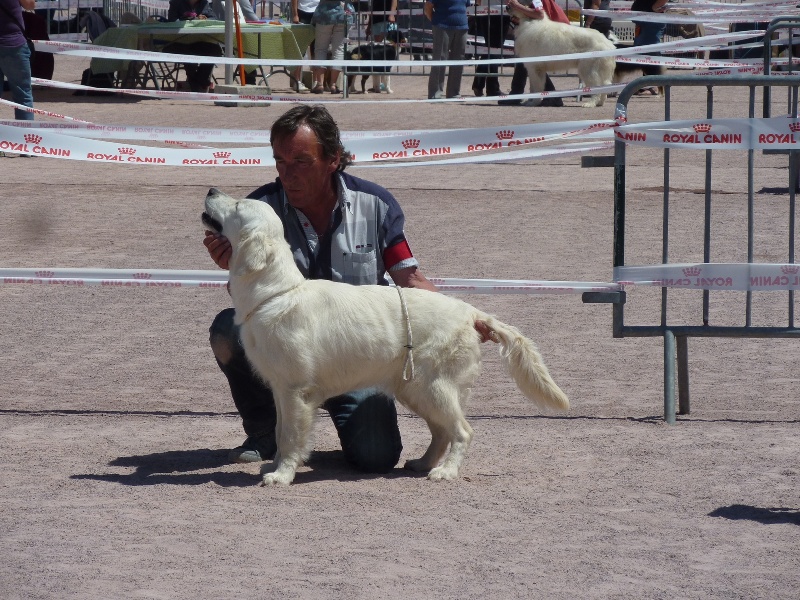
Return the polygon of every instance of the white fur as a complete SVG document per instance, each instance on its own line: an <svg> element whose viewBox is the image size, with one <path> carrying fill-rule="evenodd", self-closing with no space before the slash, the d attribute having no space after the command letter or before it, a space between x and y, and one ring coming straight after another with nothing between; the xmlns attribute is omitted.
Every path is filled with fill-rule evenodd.
<svg viewBox="0 0 800 600"><path fill-rule="evenodd" d="M235 200L213 189L206 198L206 213L222 225L221 233L230 240L233 250L230 262L230 291L247 357L274 392L278 419L276 435L278 450L273 466L262 469L263 485L289 484L310 452L310 439L315 410L329 398L356 389L379 386L426 421L433 438L422 458L408 461L405 466L416 471L428 471L429 480L456 479L473 434L463 412L470 390L481 368L480 337L474 327L476 320L486 321L500 345L502 357L521 392L544 409L567 410L569 400L553 381L533 343L515 329L463 302L439 293L417 289L403 289L411 324L415 372L412 380L403 380L407 341L406 326L397 289L386 286L355 286L323 280L306 280L296 266L279 218L268 204L254 200Z"/></svg>
<svg viewBox="0 0 800 600"><path fill-rule="evenodd" d="M511 10L510 15L519 18L519 24L515 28L515 52L520 57L557 56L569 54L615 50L614 44L599 32L595 30L552 21L545 14L542 19L531 19L516 10ZM531 93L544 92L546 73L576 68L581 82L584 86L591 87L610 85L614 77L615 61L613 56L572 60L555 60L525 64L529 75ZM586 107L602 106L606 98L606 94L595 94L581 106Z"/></svg>

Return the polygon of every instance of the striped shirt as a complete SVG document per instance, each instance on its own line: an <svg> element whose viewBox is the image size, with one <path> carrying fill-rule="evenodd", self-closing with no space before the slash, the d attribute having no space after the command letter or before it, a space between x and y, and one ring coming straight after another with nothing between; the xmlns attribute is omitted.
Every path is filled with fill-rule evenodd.
<svg viewBox="0 0 800 600"><path fill-rule="evenodd" d="M390 192L377 184L340 172L335 175L338 181L338 202L332 214L332 220L328 230L323 236L319 236L303 213L289 205L280 179L265 185L251 193L248 197L269 203L283 222L285 238L291 246L296 264L307 279L325 279L357 285L372 284L388 285L391 281L386 272L418 266L404 235L404 216L401 208Z"/></svg>

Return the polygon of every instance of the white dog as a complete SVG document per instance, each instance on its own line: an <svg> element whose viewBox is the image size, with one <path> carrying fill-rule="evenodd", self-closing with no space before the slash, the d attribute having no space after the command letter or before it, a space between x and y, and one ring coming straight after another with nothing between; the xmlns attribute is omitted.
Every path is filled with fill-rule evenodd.
<svg viewBox="0 0 800 600"><path fill-rule="evenodd" d="M457 299L426 290L393 288L388 286L355 286L323 280L306 280L296 266L280 220L268 203L255 200L235 200L212 188L206 198L202 222L231 241L230 292L247 358L273 391L278 418L276 432L278 450L273 467L262 468L263 485L289 484L308 455L315 412L328 398L357 389L380 387L426 421L433 438L423 457L406 462L406 468L427 472L430 480L451 480L456 478L473 434L462 411L481 364L480 337L474 325L479 319L487 324L515 381L525 395L543 408L567 410L570 402L551 377L533 343L515 329Z"/></svg>
<svg viewBox="0 0 800 600"><path fill-rule="evenodd" d="M552 21L544 13L542 19L531 19L513 7L508 13L520 21L514 30L515 44L515 53L520 57L557 56L569 54L615 50L614 44L599 32L589 28L583 28ZM611 56L574 60L560 60L526 63L532 93L544 92L546 73L555 71L576 68L583 86L592 87L611 85L615 74L615 58ZM590 100L581 105L584 107L602 106L606 98L605 94L590 95Z"/></svg>

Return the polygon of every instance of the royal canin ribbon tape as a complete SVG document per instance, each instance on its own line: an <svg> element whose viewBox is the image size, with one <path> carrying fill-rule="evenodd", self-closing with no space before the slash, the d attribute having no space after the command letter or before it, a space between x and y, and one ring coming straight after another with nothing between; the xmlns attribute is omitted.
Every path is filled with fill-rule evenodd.
<svg viewBox="0 0 800 600"><path fill-rule="evenodd" d="M682 263L641 266L623 266L614 269L614 282L476 279L454 278L429 278L442 291L448 293L487 294L571 294L587 292L614 292L637 286L726 291L780 291L800 289L800 264L716 263ZM185 288L194 287L218 289L227 287L228 275L225 271L194 270L51 268L0 268L0 284L15 284L89 286L137 288Z"/></svg>
<svg viewBox="0 0 800 600"><path fill-rule="evenodd" d="M621 285L628 285L696 289L739 291L776 291L800 289L800 264L716 263L694 263L690 264L668 264L644 266L623 266L614 268L614 281Z"/></svg>
<svg viewBox="0 0 800 600"><path fill-rule="evenodd" d="M225 271L141 269L26 268L0 268L0 284L62 285L79 287L88 286L97 286L113 288L184 288L195 287L217 289L227 287L228 275ZM558 294L581 293L585 291L617 291L622 288L617 284L597 282L470 279L431 278L431 281L445 293L492 294Z"/></svg>

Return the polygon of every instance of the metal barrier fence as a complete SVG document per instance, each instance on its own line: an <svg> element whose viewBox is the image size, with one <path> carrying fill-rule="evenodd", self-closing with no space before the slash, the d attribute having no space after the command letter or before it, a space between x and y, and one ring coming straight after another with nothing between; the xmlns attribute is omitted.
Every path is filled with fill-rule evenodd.
<svg viewBox="0 0 800 600"><path fill-rule="evenodd" d="M789 138L786 174L787 189L765 187L755 192L755 149L745 150L741 161L728 155L725 173L718 181L726 186L726 192L716 194L713 165L716 153L735 151L705 149L703 162L689 163L690 167L703 164L704 172L694 168L692 175L679 171L679 184L673 187L670 160L679 149L663 148L663 196L659 214L639 215L640 205L630 202L626 142L615 140L613 256L615 279L618 268L658 259L658 234L654 231L660 223L660 262L664 265L686 263L735 263L753 267L757 255L765 263L784 263L784 273L800 273L800 265L796 268L796 191L798 145L791 134ZM627 292L584 293L583 300L588 303L612 303L614 338L659 336L664 338L664 419L671 424L676 420L675 381L678 387L678 414L690 413L688 358L688 337L763 338L798 338L800 332L795 323L795 290L779 286L780 291L718 291L710 289L675 289L671 282L656 279L654 287L636 287L636 308ZM755 118L758 88L786 89L792 101L788 117L796 120L799 76L734 76L649 76L635 80L619 94L617 114L631 120L628 103L638 89L663 85L665 94L663 131L669 131L669 122L679 118L671 113L689 110L685 103L673 106L671 90L683 87L705 89L705 114L680 116L684 119L713 119L717 105L723 117L730 118L738 94L748 110L741 118ZM688 217L694 197L702 192L704 214L701 223ZM670 245L671 232L691 231L697 244ZM729 247L733 239L738 250L725 257L721 246ZM775 183L774 173L782 170L769 169L768 185ZM626 323L626 317L635 309L636 324ZM631 228L632 213L637 215L638 230ZM651 157L659 154L657 149L641 149ZM715 91L722 89L721 101L715 106ZM754 324L753 311L757 305L760 324ZM778 161L783 161L783 156L772 156L761 161ZM690 190L695 175L702 187ZM731 178L735 176L743 177L739 187ZM729 212L741 214L739 221L725 213ZM739 315L729 322L731 309ZM775 200L785 192L786 202ZM650 164L649 169L659 169L659 164ZM741 197L743 204L733 205Z"/></svg>

